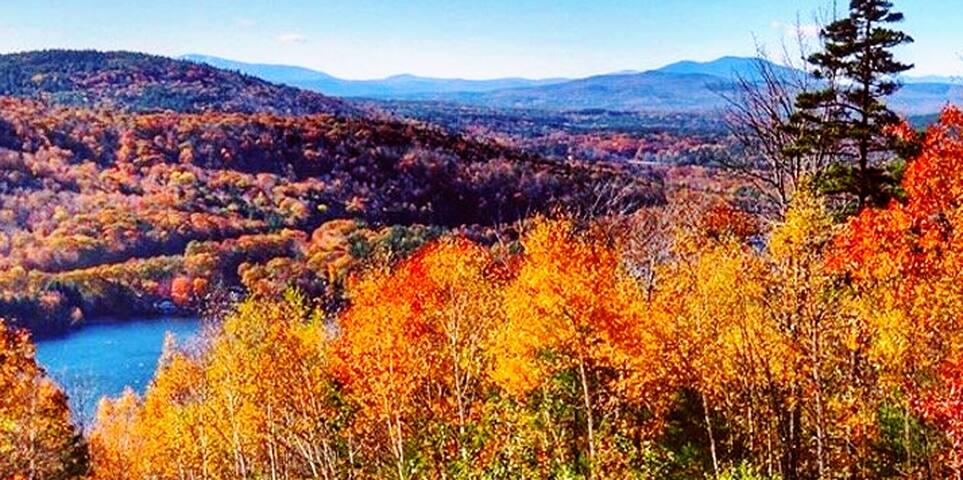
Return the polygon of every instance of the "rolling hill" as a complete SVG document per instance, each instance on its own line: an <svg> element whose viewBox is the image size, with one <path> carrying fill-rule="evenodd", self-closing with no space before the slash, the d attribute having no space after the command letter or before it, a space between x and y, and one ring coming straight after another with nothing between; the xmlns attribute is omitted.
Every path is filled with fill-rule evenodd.
<svg viewBox="0 0 963 480"><path fill-rule="evenodd" d="M475 93L444 93L421 96L423 100L445 101L499 108L537 108L549 110L572 110L597 108L615 110L670 113L674 112L695 113L713 112L725 107L726 103L723 94L734 91L736 78L758 79L757 59L732 57L725 57L711 62L679 62L648 72L597 76L558 84ZM963 103L963 84L906 82L903 88L890 99L890 103L897 112L908 115L923 115L938 112L948 103ZM772 64L773 69L787 75L798 75L798 71Z"/></svg>
<svg viewBox="0 0 963 480"><path fill-rule="evenodd" d="M451 79L423 77L406 74L371 80L350 80L337 78L326 73L295 66L247 63L211 56L190 54L180 57L181 59L258 77L272 82L281 83L333 96L395 99L430 94L461 92L484 92L504 89L548 85L567 81L567 79L553 79L535 80L520 78L506 78L487 80Z"/></svg>
<svg viewBox="0 0 963 480"><path fill-rule="evenodd" d="M613 208L631 208L665 201L660 179L631 166L549 158L389 115L334 115L354 108L340 100L193 63L137 54L57 51L1 56L0 64L0 214L0 316L38 331L59 331L89 317L156 313L157 304L173 297L174 282L190 277L231 287L250 286L260 273L274 275L303 267L310 237L331 248L323 226L333 222L338 233L363 225L383 232L392 252L412 243L409 233L454 230L483 235L530 215L560 207L592 209L611 191ZM374 247L363 238L346 233L337 237L337 259L366 258ZM309 283L321 290L336 281L324 259Z"/></svg>
<svg viewBox="0 0 963 480"><path fill-rule="evenodd" d="M402 75L379 80L345 80L320 72L293 66L251 64L200 55L187 55L185 59L335 96L362 97L384 100L409 100L454 103L492 108L511 108L553 110L557 111L591 109L662 113L704 113L716 111L727 104L720 94L733 90L736 78L759 80L758 58L726 56L709 62L682 61L644 72L626 71L571 80L567 79L532 80L517 78L486 80L441 79ZM948 77L908 77L903 78L904 87L890 102L899 112L909 115L925 115L938 112L946 103L963 103L963 85ZM802 72L772 63L772 68L785 75L797 75Z"/></svg>
<svg viewBox="0 0 963 480"><path fill-rule="evenodd" d="M729 80L735 80L740 78L750 80L760 80L759 65L762 60L758 58L726 56L709 62L683 61L670 64L653 71L668 74L694 74L709 75ZM783 66L770 63L770 67L776 72L787 76L800 74L798 70Z"/></svg>
<svg viewBox="0 0 963 480"><path fill-rule="evenodd" d="M0 95L37 99L64 106L107 108L138 112L156 111L268 113L286 115L300 115L322 113L344 114L356 112L354 108L343 101L284 85L273 84L260 78L227 71L200 64L140 53L61 50L48 50L13 54L0 55Z"/></svg>

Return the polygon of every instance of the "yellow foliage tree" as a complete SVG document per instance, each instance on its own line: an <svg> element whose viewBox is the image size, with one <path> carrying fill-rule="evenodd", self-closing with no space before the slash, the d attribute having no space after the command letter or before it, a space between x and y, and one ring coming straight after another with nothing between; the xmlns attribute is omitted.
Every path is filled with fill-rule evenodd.
<svg viewBox="0 0 963 480"><path fill-rule="evenodd" d="M347 469L346 448L337 428L341 411L328 369L328 328L322 316L308 308L300 295L290 292L284 301L247 300L228 316L219 330L210 334L204 352L194 353L168 346L156 377L140 403L131 394L102 402L96 428L92 435L94 469L98 478L171 478L334 477Z"/></svg>
<svg viewBox="0 0 963 480"><path fill-rule="evenodd" d="M660 376L657 362L640 369L629 368L653 359L655 346L638 286L622 269L616 252L599 242L580 236L572 222L538 220L522 240L524 254L515 277L504 291L506 322L497 331L493 352L496 361L492 379L510 394L522 400L563 372L574 372L577 379L585 432L584 448L587 453L587 473L591 476L597 448L595 435L598 427L597 413L602 405L599 389L615 390L622 387L642 396L656 393L655 383Z"/></svg>

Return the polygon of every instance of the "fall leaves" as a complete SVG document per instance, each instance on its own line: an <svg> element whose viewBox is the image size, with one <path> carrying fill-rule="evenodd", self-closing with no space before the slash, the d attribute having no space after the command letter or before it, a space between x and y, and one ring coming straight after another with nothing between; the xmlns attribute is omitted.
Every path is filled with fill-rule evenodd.
<svg viewBox="0 0 963 480"><path fill-rule="evenodd" d="M0 307L13 323L46 332L67 329L75 311L85 317L134 315L152 311L150 305L169 299L190 311L200 296L181 283L170 293L173 276L204 277L209 283L279 293L289 284L311 291L310 276L285 253L262 259L262 252L217 263L230 268L199 272L177 267L162 272L142 266L188 255L192 243L230 243L249 235L276 236L294 229L308 234L328 222L371 222L374 228L469 228L481 230L562 204L582 209L599 203L598 188L618 181L624 171L578 162L555 162L416 122L335 117L328 115L292 116L261 113L136 113L52 106L43 102L0 97ZM651 182L626 182L612 208L662 201L661 189ZM44 56L43 62L61 66L62 52ZM272 276L285 278L277 288L262 280ZM133 67L151 59L121 57ZM240 276L236 269L242 261L252 267ZM89 56L80 54L79 61L89 62Z"/></svg>
<svg viewBox="0 0 963 480"><path fill-rule="evenodd" d="M83 474L86 468L86 448L72 425L66 396L36 363L34 348L26 331L9 328L0 318L0 477L14 479L68 479Z"/></svg>
<svg viewBox="0 0 963 480"><path fill-rule="evenodd" d="M658 301L650 301L623 267L620 253L592 230L583 230L570 221L537 220L521 241L522 255L513 255L457 237L434 242L392 268L376 269L349 284L349 308L324 322L319 313L309 313L297 297L280 303L263 298L246 301L225 323L206 350L197 356L171 351L142 402L127 396L102 404L100 426L91 439L98 476L111 479L114 471L138 471L144 476L172 477L174 470L200 475L206 471L242 477L327 471L334 477L352 472L371 477L445 477L470 472L480 474L504 468L542 478L566 468L600 478L637 468L641 438L651 439L672 403L671 392L692 376L692 363L677 369L667 367L679 358L669 344L697 344L690 323L673 331L665 322L681 313L670 306L678 291L669 288ZM284 455L309 438L325 445L325 455ZM143 471L114 465L125 457ZM637 443L633 448L620 444L631 435ZM124 444L146 450L125 453ZM290 425L303 425L304 431L289 432ZM310 342L291 344L288 335ZM298 372L314 372L293 382Z"/></svg>
<svg viewBox="0 0 963 480"><path fill-rule="evenodd" d="M466 240L443 240L424 249L391 272L375 273L352 287L351 306L340 318L338 339L334 343L338 374L348 395L359 403L358 427L365 436L382 439L375 445L385 445L400 478L409 477L411 468L409 437L432 430L432 425L449 425L454 431L449 439L426 439L428 451L439 460L468 459L467 430L479 420L485 370L490 361L485 348L492 328L500 315L496 287L498 280L490 275L497 265L485 249ZM381 457L377 450L369 453L373 459Z"/></svg>
<svg viewBox="0 0 963 480"><path fill-rule="evenodd" d="M594 306L594 284L607 285L619 267L615 252L578 239L571 224L544 222L526 238L527 255L519 264L465 239L445 239L428 246L392 269L372 272L350 285L350 307L328 326L296 298L279 303L264 299L246 301L226 322L200 357L171 350L143 401L129 395L101 404L99 428L90 439L99 478L113 478L114 472L139 472L135 476L174 476L174 470L201 475L206 471L244 477L272 474L316 475L326 469L334 477L351 470L376 475L388 471L399 477L451 475L452 464L468 469L497 453L488 447L499 442L493 430L517 427L486 425L496 389L503 385L510 396L520 392L497 357L538 362L540 352L555 348L569 357L546 373L592 368L585 363L612 356L600 338L616 335L621 324L619 290L609 290L608 305ZM514 331L540 310L525 310L525 303L542 310L564 299L563 306L536 332ZM541 291L547 274L569 283L564 294ZM584 336L588 322L570 323L575 316L609 324L607 331ZM566 258L571 262L552 271L552 262ZM514 343L524 338L546 344L534 346ZM328 446L326 452L310 453L320 443ZM593 410L600 407L593 395L588 401ZM558 330L554 339L540 335ZM495 335L503 331L519 333L512 336ZM121 468L125 460L136 465ZM600 260L606 266L595 271Z"/></svg>
<svg viewBox="0 0 963 480"><path fill-rule="evenodd" d="M246 302L221 327L219 334L212 339L206 353L200 356L168 347L154 382L142 400L129 391L117 399L102 401L98 414L98 426L90 438L95 478L179 478L183 475L212 478L245 478L269 473L291 477L318 477L331 469L339 454L331 439L338 423L338 394L333 390L327 355L327 328L320 317L305 306L303 298L293 295L280 302Z"/></svg>
<svg viewBox="0 0 963 480"><path fill-rule="evenodd" d="M905 202L865 211L844 225L835 224L820 199L802 187L783 219L763 230L736 209L715 206L663 225L640 212L636 219L532 220L517 241L489 246L451 235L430 242L405 259L373 264L362 275L340 268L347 252L367 249L362 239L347 240L351 224L337 223L314 235L309 261L331 266L329 275L344 278L348 301L343 310L324 311L299 293L277 294L268 288L243 302L197 349L169 345L156 378L142 399L131 392L102 403L90 446L95 478L593 478L725 476L738 471L779 478L856 478L949 476L963 469L963 409L959 312L963 311L959 232L963 193L962 115L952 109L929 134L920 158L907 170ZM644 246L624 240L641 225L660 230ZM193 294L198 285L184 277L177 289ZM20 340L8 341L7 350L28 352Z"/></svg>
<svg viewBox="0 0 963 480"><path fill-rule="evenodd" d="M854 296L848 305L866 325L867 335L874 342L866 355L876 365L881 379L894 392L892 401L899 401L908 415L915 413L934 422L947 436L952 448L943 454L957 475L961 472L963 453L960 443L959 423L963 416L958 406L961 397L959 392L963 301L963 159L963 141L960 137L963 113L950 107L927 133L920 156L908 165L904 182L907 198L905 203L893 203L885 208L866 210L847 225L845 233L837 238L837 250L830 264L853 279Z"/></svg>

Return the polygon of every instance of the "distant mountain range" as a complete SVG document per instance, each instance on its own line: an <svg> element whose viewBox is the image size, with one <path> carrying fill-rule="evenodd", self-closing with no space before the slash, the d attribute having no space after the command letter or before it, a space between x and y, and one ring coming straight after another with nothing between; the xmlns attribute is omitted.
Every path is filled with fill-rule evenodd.
<svg viewBox="0 0 963 480"><path fill-rule="evenodd" d="M955 84L963 84L963 77L955 76L948 76L928 75L926 76L906 76L901 79L905 84L914 83L932 83Z"/></svg>
<svg viewBox="0 0 963 480"><path fill-rule="evenodd" d="M635 111L676 112L706 112L726 106L720 93L733 90L735 78L758 79L758 59L730 56L707 62L682 61L644 72L626 71L577 79L556 78L537 80L518 78L475 80L418 77L413 75L401 75L375 80L345 80L320 72L296 66L252 64L203 55L184 55L182 59L236 71L273 82L285 84L333 96L396 100L423 100L449 102L498 108L522 108L556 110L601 109ZM903 89L890 100L893 107L904 114L915 115L937 112L948 103L963 104L963 83L952 77L905 77ZM773 69L789 74L799 73L787 67L772 64Z"/></svg>
<svg viewBox="0 0 963 480"><path fill-rule="evenodd" d="M697 113L715 111L727 105L724 95L735 92L738 77L752 81L760 79L758 58L723 57L717 60L703 63L687 61L671 64L655 70L635 73L600 75L556 84L473 93L440 93L428 95L410 95L409 99L444 101L500 108L529 108L555 110L605 109L612 110ZM889 104L897 111L906 115L922 115L938 112L948 103L963 104L963 83L934 83L926 79L906 78L902 89L889 99ZM799 75L804 73L779 65L769 64L780 75Z"/></svg>
<svg viewBox="0 0 963 480"><path fill-rule="evenodd" d="M727 56L708 62L700 62L685 60L667 65L653 71L668 74L694 74L709 75L733 81L740 78L757 81L762 79L759 68L761 59L756 58ZM795 69L767 62L774 72L783 76L797 75L801 73Z"/></svg>
<svg viewBox="0 0 963 480"><path fill-rule="evenodd" d="M337 78L326 73L295 66L245 63L217 57L194 54L188 54L179 58L261 78L272 82L285 84L334 96L347 97L399 98L417 95L463 92L483 92L504 89L541 86L569 81L563 78L536 80L520 78L505 78L490 80L449 79L422 77L404 74L373 80L349 80Z"/></svg>

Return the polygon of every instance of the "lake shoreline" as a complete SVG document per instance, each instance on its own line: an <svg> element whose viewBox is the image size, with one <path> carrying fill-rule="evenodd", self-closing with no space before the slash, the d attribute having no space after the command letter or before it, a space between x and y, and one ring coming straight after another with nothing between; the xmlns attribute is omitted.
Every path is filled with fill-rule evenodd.
<svg viewBox="0 0 963 480"><path fill-rule="evenodd" d="M199 314L192 310L186 310L175 313L168 313L158 312L126 317L107 315L101 315L85 318L77 322L69 322L64 328L52 329L39 329L37 332L29 327L22 327L30 332L31 337L35 342L60 338L92 326L115 325L138 322L171 319L200 319Z"/></svg>
<svg viewBox="0 0 963 480"><path fill-rule="evenodd" d="M81 418L92 418L97 402L103 396L118 396L128 386L139 394L143 393L154 377L167 334L176 335L179 343L192 341L201 335L205 327L205 320L195 316L159 316L134 318L123 320L102 318L61 335L36 340L36 357L39 364L63 389L67 395L73 412Z"/></svg>

